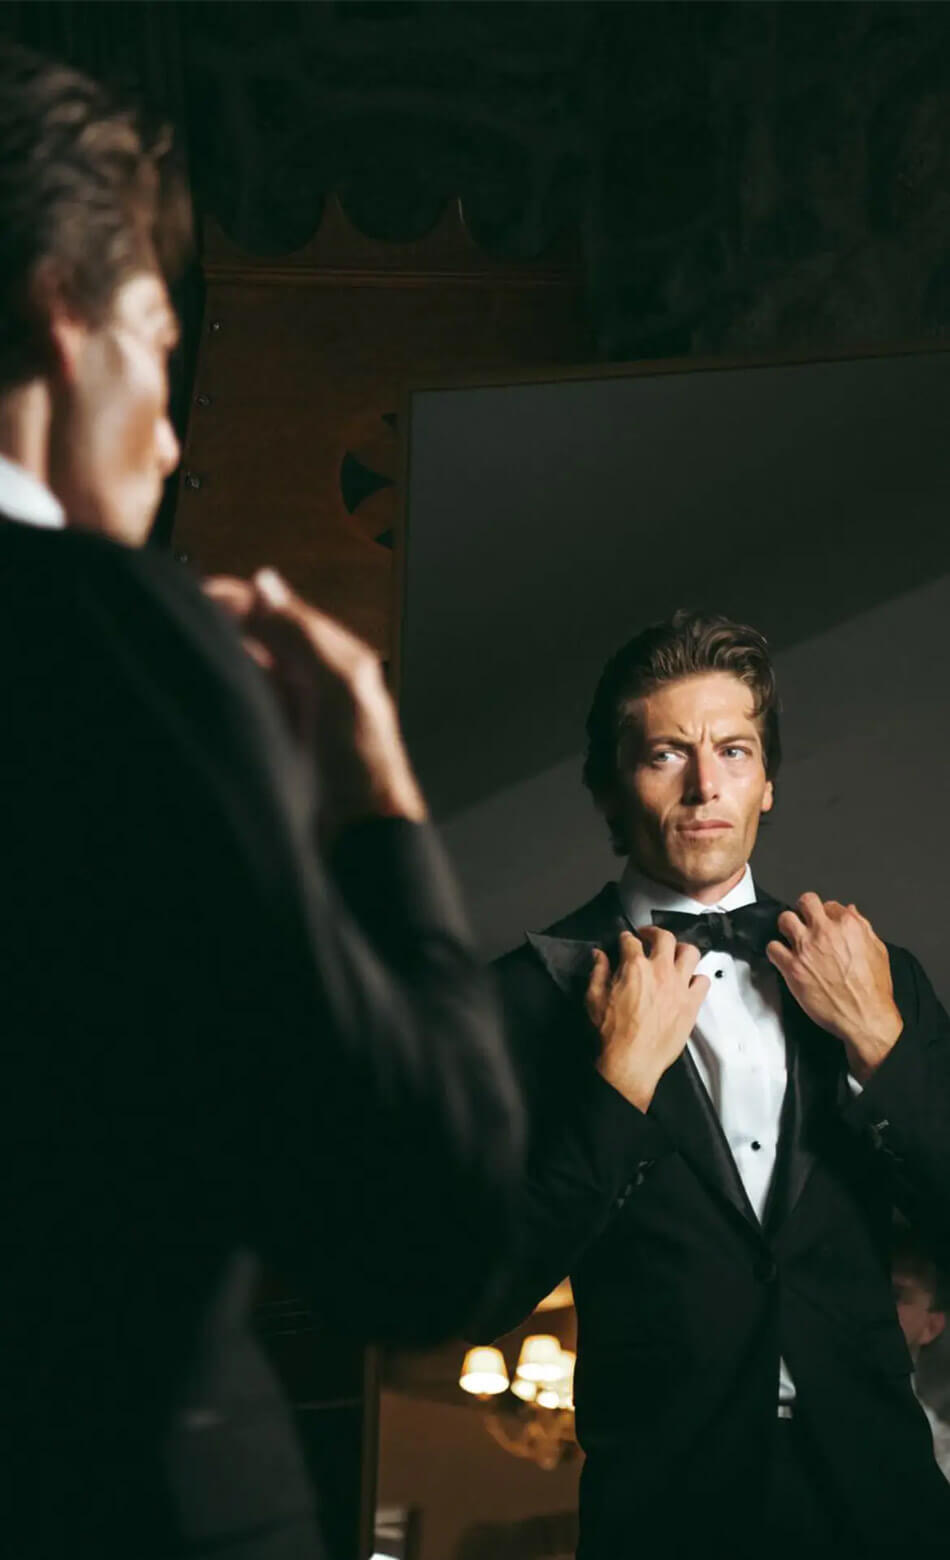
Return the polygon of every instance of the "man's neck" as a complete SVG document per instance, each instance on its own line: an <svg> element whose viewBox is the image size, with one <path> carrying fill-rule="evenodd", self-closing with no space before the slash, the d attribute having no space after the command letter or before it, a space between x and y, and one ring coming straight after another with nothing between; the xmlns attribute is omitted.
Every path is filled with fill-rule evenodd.
<svg viewBox="0 0 950 1560"><path fill-rule="evenodd" d="M633 857L629 857L630 863L633 870L650 880L670 889L674 892L697 903L710 906L720 903L742 880L745 875L748 864L744 864L726 880L710 885L703 883L696 884L682 880L660 868L647 869Z"/></svg>
<svg viewBox="0 0 950 1560"><path fill-rule="evenodd" d="M43 380L34 380L27 384L0 394L0 454L19 466L45 487L49 487L49 459L50 417L49 394Z"/></svg>

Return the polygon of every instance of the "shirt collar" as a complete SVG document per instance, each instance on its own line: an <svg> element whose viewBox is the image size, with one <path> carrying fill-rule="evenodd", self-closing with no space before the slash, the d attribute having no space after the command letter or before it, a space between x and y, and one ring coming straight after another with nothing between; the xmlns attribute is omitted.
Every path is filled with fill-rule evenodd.
<svg viewBox="0 0 950 1560"><path fill-rule="evenodd" d="M756 893L751 867L747 864L742 878L720 901L712 905L703 904L649 878L641 872L629 860L618 885L623 910L632 927L651 925L654 910L668 910L697 915L712 912L724 912L756 902Z"/></svg>
<svg viewBox="0 0 950 1560"><path fill-rule="evenodd" d="M49 488L19 463L0 454L0 514L11 520L52 529L62 529L66 523L64 510Z"/></svg>

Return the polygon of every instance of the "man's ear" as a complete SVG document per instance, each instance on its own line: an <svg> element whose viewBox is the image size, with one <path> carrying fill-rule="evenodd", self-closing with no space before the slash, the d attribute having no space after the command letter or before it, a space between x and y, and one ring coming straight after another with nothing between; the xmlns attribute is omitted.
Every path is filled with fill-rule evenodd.
<svg viewBox="0 0 950 1560"><path fill-rule="evenodd" d="M77 314L70 302L62 271L55 262L47 260L37 266L29 283L29 299L37 342L41 345L48 375L72 384L77 376L79 359L88 333L88 326Z"/></svg>
<svg viewBox="0 0 950 1560"><path fill-rule="evenodd" d="M927 1321L920 1342L921 1348L935 1341L945 1330L947 1318L946 1312L939 1310L930 1310L927 1316Z"/></svg>
<svg viewBox="0 0 950 1560"><path fill-rule="evenodd" d="M774 804L774 788L773 783L770 779L766 784L764 791L760 810L763 815L771 811Z"/></svg>

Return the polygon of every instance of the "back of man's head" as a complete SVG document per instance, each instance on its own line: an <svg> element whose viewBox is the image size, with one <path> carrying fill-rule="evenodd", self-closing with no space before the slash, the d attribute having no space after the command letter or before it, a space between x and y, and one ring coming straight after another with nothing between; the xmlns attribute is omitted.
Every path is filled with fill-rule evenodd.
<svg viewBox="0 0 950 1560"><path fill-rule="evenodd" d="M185 188L169 155L170 138L163 129L150 134L137 111L114 103L106 91L80 72L58 65L16 45L0 44L0 393L45 371L47 350L42 313L38 306L37 281L44 268L52 268L78 316L93 327L103 322L119 284L140 271L172 272L181 264L190 236L190 210Z"/></svg>

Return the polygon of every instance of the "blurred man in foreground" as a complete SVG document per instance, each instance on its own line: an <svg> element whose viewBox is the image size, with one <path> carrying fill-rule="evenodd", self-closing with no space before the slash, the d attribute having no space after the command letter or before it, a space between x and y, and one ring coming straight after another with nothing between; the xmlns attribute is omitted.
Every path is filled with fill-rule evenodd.
<svg viewBox="0 0 950 1560"><path fill-rule="evenodd" d="M9 48L0 53L0 638L3 1063L0 1206L5 1275L0 1296L0 1534L9 1556L307 1560L320 1553L309 1491L284 1404L245 1324L257 1253L309 1289L330 1319L359 1336L421 1342L460 1328L488 1279L519 1156L519 1109L452 879L429 825L375 656L360 642L294 596L275 574L217 584L214 606L176 564L141 549L178 450L167 416L167 357L177 334L164 279L188 222L162 152L86 78ZM327 855L314 849L317 810Z"/></svg>

